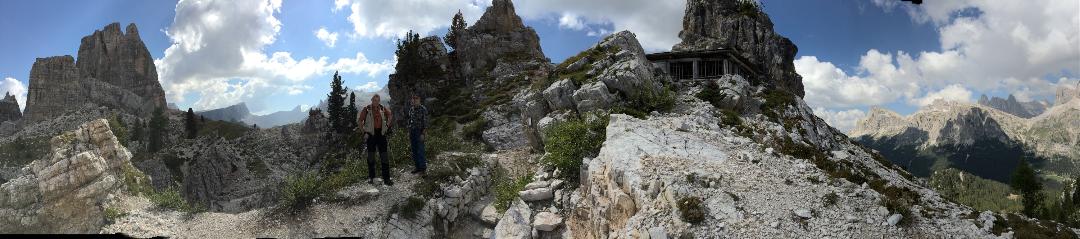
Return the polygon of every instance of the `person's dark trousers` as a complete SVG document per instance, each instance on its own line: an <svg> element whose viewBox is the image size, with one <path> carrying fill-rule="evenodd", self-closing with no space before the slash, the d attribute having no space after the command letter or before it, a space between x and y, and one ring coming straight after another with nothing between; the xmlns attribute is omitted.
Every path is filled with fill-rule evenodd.
<svg viewBox="0 0 1080 239"><path fill-rule="evenodd" d="M381 129L376 128L374 134L369 135L367 142L367 154L368 176L369 179L374 179L375 175L375 160L374 158L375 152L378 152L381 163L381 171L384 184L391 184L390 175L389 163L387 149L387 140Z"/></svg>
<svg viewBox="0 0 1080 239"><path fill-rule="evenodd" d="M410 139L411 151L412 157L414 161L416 170L420 172L426 171L427 166L427 162L425 156L425 148L423 140L421 137L421 129L410 129Z"/></svg>

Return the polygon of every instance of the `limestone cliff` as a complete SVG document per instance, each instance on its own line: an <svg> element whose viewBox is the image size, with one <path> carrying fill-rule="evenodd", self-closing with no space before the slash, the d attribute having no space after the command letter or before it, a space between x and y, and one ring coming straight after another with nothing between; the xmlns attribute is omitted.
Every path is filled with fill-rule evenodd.
<svg viewBox="0 0 1080 239"><path fill-rule="evenodd" d="M105 222L105 209L114 197L128 192L124 191L133 184L146 183L138 180L147 180L130 162L132 155L125 147L121 146L112 132L106 120L102 119L85 123L76 129L51 138L48 156L34 161L20 171L20 175L0 186L0 233L96 233Z"/></svg>
<svg viewBox="0 0 1080 239"><path fill-rule="evenodd" d="M37 59L31 69L25 115L30 122L38 122L73 111L98 106L103 106L141 115L148 115L156 108L167 108L164 94L156 75L156 69L147 49L139 38L138 32L133 24L128 26L128 33L124 34L120 32L118 23L114 23L91 35L83 38L79 52L78 63L72 56L59 56Z"/></svg>
<svg viewBox="0 0 1080 239"><path fill-rule="evenodd" d="M804 93L801 77L795 71L793 60L799 50L793 42L775 32L769 16L753 4L757 1L733 0L688 0L684 17L683 28L679 35L682 41L673 47L673 51L686 51L720 49L735 49L764 72L768 82L781 89L802 97Z"/></svg>

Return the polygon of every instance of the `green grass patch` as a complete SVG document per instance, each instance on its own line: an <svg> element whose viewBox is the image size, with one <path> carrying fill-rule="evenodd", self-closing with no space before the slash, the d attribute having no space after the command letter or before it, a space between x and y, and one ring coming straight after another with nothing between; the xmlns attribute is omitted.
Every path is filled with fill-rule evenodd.
<svg viewBox="0 0 1080 239"><path fill-rule="evenodd" d="M525 186L533 181L533 177L531 174L520 177L516 179L510 179L506 171L500 167L496 167L495 177L493 177L495 184L493 188L493 192L495 196L494 206L499 213L505 212L516 198L518 198L518 192L524 189Z"/></svg>
<svg viewBox="0 0 1080 239"><path fill-rule="evenodd" d="M106 207L103 213L104 213L105 220L110 223L114 222L118 219L122 218L127 215L127 212L125 212L118 208L112 207Z"/></svg>
<svg viewBox="0 0 1080 239"><path fill-rule="evenodd" d="M544 138L546 155L541 162L556 167L561 173L561 177L572 185L577 185L583 157L593 157L598 153L606 138L606 128L609 120L608 116L604 115L590 121L578 118L556 123L546 128L545 139Z"/></svg>
<svg viewBox="0 0 1080 239"><path fill-rule="evenodd" d="M422 198L416 197L409 197L405 202L399 205L394 205L391 211L398 212L400 216L406 219L413 219L417 218L419 212L423 209L426 204L426 200Z"/></svg>
<svg viewBox="0 0 1080 239"><path fill-rule="evenodd" d="M839 195L834 192L830 192L822 197L822 202L824 206L835 206L839 199Z"/></svg>
<svg viewBox="0 0 1080 239"><path fill-rule="evenodd" d="M180 193L178 188L174 186L159 192L155 192L148 195L148 199L153 203L159 207L184 212L191 213L200 212L206 210L203 207L190 204Z"/></svg>

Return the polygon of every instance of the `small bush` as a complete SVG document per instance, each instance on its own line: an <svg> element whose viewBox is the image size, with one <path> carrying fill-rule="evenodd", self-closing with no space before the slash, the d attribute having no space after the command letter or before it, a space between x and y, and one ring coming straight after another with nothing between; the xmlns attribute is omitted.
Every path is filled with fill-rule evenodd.
<svg viewBox="0 0 1080 239"><path fill-rule="evenodd" d="M178 187L171 187L163 191L152 193L149 196L150 201L159 207L184 212L196 212L201 211L204 209L193 206L184 199L177 188Z"/></svg>
<svg viewBox="0 0 1080 239"><path fill-rule="evenodd" d="M715 81L708 81L708 83L703 87L701 91L696 94L695 93L695 97L709 103L717 108L726 108L721 103L724 98L727 97L719 88L719 87Z"/></svg>
<svg viewBox="0 0 1080 239"><path fill-rule="evenodd" d="M760 107L764 115L774 119L778 118L784 109L795 104L797 98L793 94L780 90L768 90L762 96L765 101Z"/></svg>
<svg viewBox="0 0 1080 239"><path fill-rule="evenodd" d="M2 163L7 166L17 168L24 166L35 160L47 155L49 148L49 137L45 137L25 138L20 136L11 141L0 145L0 158L4 159Z"/></svg>
<svg viewBox="0 0 1080 239"><path fill-rule="evenodd" d="M737 5L738 13L745 16L752 17L758 17L761 12L760 6L756 0L738 0Z"/></svg>
<svg viewBox="0 0 1080 239"><path fill-rule="evenodd" d="M658 91L649 91L644 89L640 89L636 92L629 96L624 106L615 108L614 112L630 115L640 119L645 119L651 111L664 112L668 112L673 109L676 101L674 91L672 91L670 86L665 86L664 88Z"/></svg>
<svg viewBox="0 0 1080 239"><path fill-rule="evenodd" d="M270 171L268 167L264 161L259 159L247 160L246 167L249 171L253 172L255 176L261 178L265 178L269 175Z"/></svg>
<svg viewBox="0 0 1080 239"><path fill-rule="evenodd" d="M119 143L124 146L129 146L129 142L130 142L127 128L123 123L119 115L114 113L108 119L108 123L110 128L114 135L117 139Z"/></svg>
<svg viewBox="0 0 1080 239"><path fill-rule="evenodd" d="M497 167L495 180L496 184L494 188L495 197L494 206L500 214L501 213L508 209L510 205L518 196L518 192L524 189L527 184L532 182L533 178L532 174L523 176L515 180L509 179L505 170Z"/></svg>
<svg viewBox="0 0 1080 239"><path fill-rule="evenodd" d="M699 197L687 197L679 200L677 205L683 220L689 223L696 224L704 221L705 217L705 209L702 203L702 199Z"/></svg>
<svg viewBox="0 0 1080 239"><path fill-rule="evenodd" d="M561 172L561 176L568 182L575 186L578 181L578 177L583 158L595 156L599 151L606 137L606 127L609 119L606 115L588 122L582 119L572 119L567 121L556 123L546 128L545 141L545 150L548 154L542 159L543 163L553 166Z"/></svg>
<svg viewBox="0 0 1080 239"><path fill-rule="evenodd" d="M727 109L722 109L721 111L722 115L721 119L723 124L733 126L739 126L743 123L738 113L733 110Z"/></svg>
<svg viewBox="0 0 1080 239"><path fill-rule="evenodd" d="M405 202L405 203L401 205L400 211L403 218L410 219L414 219L418 216L418 212L422 210L426 204L426 202L423 198L413 197L409 197Z"/></svg>
<svg viewBox="0 0 1080 239"><path fill-rule="evenodd" d="M118 208L112 207L106 207L103 213L105 218L107 222L111 223L127 215L127 213L123 211Z"/></svg>
<svg viewBox="0 0 1080 239"><path fill-rule="evenodd" d="M822 197L822 201L823 205L828 206L832 206L836 204L838 200L838 195L834 192L830 192Z"/></svg>
<svg viewBox="0 0 1080 239"><path fill-rule="evenodd" d="M479 118L463 126L462 131L462 135L465 139L474 141L475 142L483 142L483 132L485 128L487 122L483 118Z"/></svg>
<svg viewBox="0 0 1080 239"><path fill-rule="evenodd" d="M121 168L123 175L125 184L127 187L127 191L135 195L144 195L154 193L154 189L149 185L149 177L140 171L136 170L134 167L129 164L124 164Z"/></svg>
<svg viewBox="0 0 1080 239"><path fill-rule="evenodd" d="M323 187L315 173L302 173L297 175L293 175L286 178L282 192L281 205L287 209L298 210L306 208L311 205L313 200L322 194Z"/></svg>

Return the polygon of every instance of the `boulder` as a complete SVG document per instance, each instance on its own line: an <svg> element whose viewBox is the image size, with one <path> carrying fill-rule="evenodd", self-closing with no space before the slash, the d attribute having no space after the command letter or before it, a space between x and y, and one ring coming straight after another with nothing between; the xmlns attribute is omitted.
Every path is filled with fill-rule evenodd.
<svg viewBox="0 0 1080 239"><path fill-rule="evenodd" d="M724 97L721 99L719 107L726 109L736 110L738 112L742 112L747 108L751 106L750 103L753 99L753 88L746 79L738 75L725 75L714 81L719 91Z"/></svg>
<svg viewBox="0 0 1080 239"><path fill-rule="evenodd" d="M573 94L573 98L578 108L578 112L588 112L598 110L610 109L617 100L618 96L610 92L609 91L607 86L602 80L584 85Z"/></svg>
<svg viewBox="0 0 1080 239"><path fill-rule="evenodd" d="M563 224L563 218L557 214L544 211L546 212L539 212L535 217L533 221L533 228L540 231L552 231Z"/></svg>
<svg viewBox="0 0 1080 239"><path fill-rule="evenodd" d="M887 224L890 226L894 226L898 224L903 218L904 217L900 214L893 214L887 218Z"/></svg>
<svg viewBox="0 0 1080 239"><path fill-rule="evenodd" d="M604 49L617 49L616 53L607 57L609 64L600 63L607 66L605 67L594 65L594 69L603 69L598 71L596 78L604 82L610 91L616 91L628 96L639 94L651 94L657 92L663 88L660 82L654 79L654 74L652 65L646 58L645 53L637 39L635 34L628 31L622 31L606 37L597 46Z"/></svg>
<svg viewBox="0 0 1080 239"><path fill-rule="evenodd" d="M554 197L553 190L549 188L538 188L534 189L526 190L519 192L519 196L522 200L530 202L534 201L538 201L551 199Z"/></svg>
<svg viewBox="0 0 1080 239"><path fill-rule="evenodd" d="M575 108L572 96L574 92L577 88L570 79L564 79L554 83L542 92L546 101L551 107L552 110L571 110Z"/></svg>
<svg viewBox="0 0 1080 239"><path fill-rule="evenodd" d="M799 209L793 210L793 212L795 215L806 219L811 218L813 217L812 213L809 209L801 208Z"/></svg>
<svg viewBox="0 0 1080 239"><path fill-rule="evenodd" d="M105 222L105 210L115 197L128 192L123 189L135 186L130 184L145 185L149 179L131 165L131 153L119 143L113 134L106 120L100 119L83 124L76 129L51 138L48 156L32 162L20 170L20 175L0 186L0 233L96 233Z"/></svg>
<svg viewBox="0 0 1080 239"><path fill-rule="evenodd" d="M494 203L490 203L484 207L481 213L480 217L483 222L494 225L500 221L502 214L499 214L494 206Z"/></svg>
<svg viewBox="0 0 1080 239"><path fill-rule="evenodd" d="M532 227L530 223L531 212L528 206L521 200L517 200L512 203L494 229L495 238L506 239L522 239L531 237Z"/></svg>

